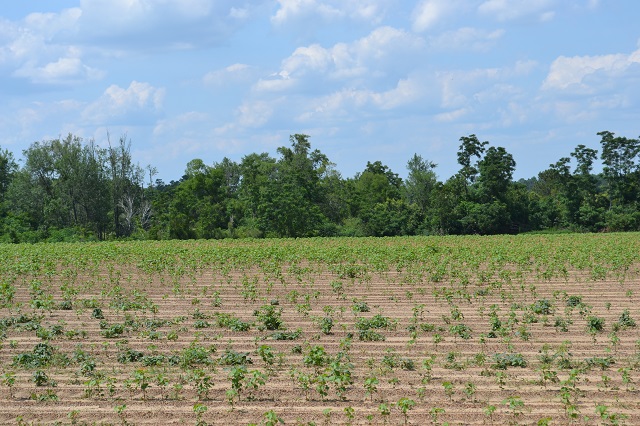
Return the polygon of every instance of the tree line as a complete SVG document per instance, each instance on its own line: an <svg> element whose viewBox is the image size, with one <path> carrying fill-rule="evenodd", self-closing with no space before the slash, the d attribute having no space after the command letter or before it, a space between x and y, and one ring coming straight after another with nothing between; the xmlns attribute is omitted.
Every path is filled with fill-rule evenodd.
<svg viewBox="0 0 640 426"><path fill-rule="evenodd" d="M277 148L278 159L264 153L250 153L238 163L226 158L210 165L198 158L188 162L184 175L180 180L167 183L155 178L157 171L152 165L143 168L131 158L131 141L125 135L105 149L71 134L64 138L34 143L24 151L20 166L11 152L0 147L0 242L74 241L126 238L149 239L184 239L339 236L380 236L442 234L491 234L554 230L586 232L640 230L640 140L618 136L608 131L599 132L601 152L582 145L531 179L514 181L515 160L503 147L495 147L473 135L461 137L457 157L460 170L444 182L437 179L435 164L416 154L407 162L408 177L404 180L380 161L368 162L364 170L351 178L343 178L326 155L311 146L308 134L290 135L290 145ZM593 167L598 159L602 164L602 171L594 174Z"/></svg>

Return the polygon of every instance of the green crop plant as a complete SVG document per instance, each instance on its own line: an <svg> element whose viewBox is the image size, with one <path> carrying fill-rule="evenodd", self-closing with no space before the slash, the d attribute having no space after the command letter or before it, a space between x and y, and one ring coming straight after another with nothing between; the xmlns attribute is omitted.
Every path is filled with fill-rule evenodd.
<svg viewBox="0 0 640 426"><path fill-rule="evenodd" d="M347 419L347 425L351 425L353 421L355 418L355 410L352 406L348 406L344 408L344 412Z"/></svg>
<svg viewBox="0 0 640 426"><path fill-rule="evenodd" d="M196 415L196 426L207 426L207 424L203 419L205 413L207 412L208 408L207 406L201 403L196 403L193 407L193 411Z"/></svg>
<svg viewBox="0 0 640 426"><path fill-rule="evenodd" d="M126 419L126 411L127 405L125 404L119 404L114 407L114 410L118 416L120 420L121 425L124 426L128 425L128 423Z"/></svg>
<svg viewBox="0 0 640 426"><path fill-rule="evenodd" d="M391 410L389 405L385 403L381 403L378 407L378 410L383 420L383 424L387 424L389 417L391 413Z"/></svg>
<svg viewBox="0 0 640 426"><path fill-rule="evenodd" d="M142 391L143 395L143 400L146 400L146 394L147 390L151 385L150 381L150 377L145 369L137 369L133 374L133 384L137 387Z"/></svg>
<svg viewBox="0 0 640 426"><path fill-rule="evenodd" d="M464 387L463 391L468 398L473 400L474 402L475 400L475 396L474 396L477 390L477 386L473 383L471 382L467 382Z"/></svg>
<svg viewBox="0 0 640 426"><path fill-rule="evenodd" d="M189 377L189 381L192 382L198 398L198 400L207 400L210 389L213 387L214 383L213 379L207 372L200 369L196 369L191 372Z"/></svg>
<svg viewBox="0 0 640 426"><path fill-rule="evenodd" d="M283 424L285 423L283 419L273 410L269 410L263 414L264 419L263 421L263 425L266 426L275 426L278 424Z"/></svg>
<svg viewBox="0 0 640 426"><path fill-rule="evenodd" d="M279 309L274 306L269 304L270 305L264 305L259 309L254 312L254 316L256 316L259 322L263 323L259 328L270 330L276 330L283 329L284 325L281 319L282 309Z"/></svg>
<svg viewBox="0 0 640 426"><path fill-rule="evenodd" d="M365 378L364 383L365 395L366 395L370 396L371 400L372 401L373 401L373 397L375 393L376 393L378 389L377 386L379 382L378 378L374 376L370 376L370 377Z"/></svg>
<svg viewBox="0 0 640 426"><path fill-rule="evenodd" d="M525 405L520 396L510 396L502 401L502 404L506 406L511 412L511 414L514 418L517 424L517 419L523 414Z"/></svg>
<svg viewBox="0 0 640 426"><path fill-rule="evenodd" d="M404 418L404 424L407 425L408 423L408 417L409 411L413 409L414 408L416 404L414 400L404 397L398 400L395 404L395 406L399 409L402 414Z"/></svg>
<svg viewBox="0 0 640 426"><path fill-rule="evenodd" d="M449 399L449 401L452 401L455 390L454 385L451 381L446 381L442 383L443 388L446 395Z"/></svg>
<svg viewBox="0 0 640 426"><path fill-rule="evenodd" d="M438 407L432 407L429 411L431 418L433 424L436 425L438 424L438 420L440 415L445 414L446 410L444 408Z"/></svg>
<svg viewBox="0 0 640 426"><path fill-rule="evenodd" d="M7 386L9 393L10 398L14 398L13 390L14 384L15 386L16 378L15 374L16 373L8 371L10 372L6 372L0 376L0 380L3 385Z"/></svg>
<svg viewBox="0 0 640 426"><path fill-rule="evenodd" d="M595 412L600 418L603 422L604 425L618 426L624 424L624 422L628 417L627 415L619 413L612 413L609 408L609 407L603 404L597 404L595 408Z"/></svg>
<svg viewBox="0 0 640 426"><path fill-rule="evenodd" d="M590 334L594 335L599 332L603 331L605 325L605 321L603 318L595 316L588 316L587 319L587 330Z"/></svg>

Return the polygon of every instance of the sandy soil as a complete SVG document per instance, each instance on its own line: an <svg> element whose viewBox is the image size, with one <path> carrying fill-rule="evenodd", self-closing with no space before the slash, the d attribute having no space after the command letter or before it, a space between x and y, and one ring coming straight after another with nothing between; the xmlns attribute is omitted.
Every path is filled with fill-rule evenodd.
<svg viewBox="0 0 640 426"><path fill-rule="evenodd" d="M407 270L342 278L322 265L311 264L283 270L282 280L256 269L222 271L204 269L194 276L172 277L142 272L124 264L114 284L113 271L101 270L99 276L80 274L72 278L29 276L16 282L15 300L23 306L0 309L1 318L38 317L40 330L59 330L48 340L27 324L9 324L1 348L0 424L32 423L37 424L197 424L196 403L207 407L200 420L209 424L262 424L268 421L264 414L272 409L286 424L496 424L536 424L547 417L548 424L640 424L640 396L639 389L640 338L637 327L622 328L611 334L624 309L639 322L640 280L633 275L621 283L616 280L594 281L585 274L571 272L568 280L540 280L527 276L516 282L463 283L453 280L434 282ZM340 396L332 383L325 397L313 385L305 392L297 378L327 372L330 366L306 367L304 359L318 345L334 360L341 351L343 367L349 362L352 382ZM228 349L250 357L243 389L232 405L228 401L231 367L219 362ZM282 331L301 331L296 340L274 340L270 330L260 330L255 311L266 305L281 311ZM384 337L384 341L360 341L356 321L376 315L388 318L390 327L372 330ZM50 361L41 366L23 365L17 360L43 342L55 348ZM32 308L33 280L39 280L56 305L51 309ZM209 364L180 365L180 358L192 344L203 349L213 362ZM216 314L225 313L252 324L248 331L233 331L216 323ZM157 365L144 365L141 360L123 363L118 359L128 348L158 359ZM495 354L520 355L527 365L497 369ZM196 392L193 370L199 370L213 382L207 394ZM65 285L76 289L71 310L59 309ZM126 301L148 305L123 311L111 304L118 293ZM591 334L586 329L589 315L604 319L604 330ZM264 374L265 383L252 391L247 381L252 370ZM535 314L531 306L543 299L550 301L550 314ZM275 356L271 366L264 362L257 349L267 344ZM33 374L40 369L54 382L36 386ZM124 324L123 334L106 338L104 331L115 324ZM491 338L491 310L504 326ZM330 334L321 332L320 321L327 316L334 320ZM416 403L404 415L397 403L404 397ZM581 295L583 306L567 307L567 296ZM365 379L375 377L378 382L374 393L365 392ZM146 377L149 384L144 393L135 379L136 371ZM469 339L454 334L458 324L469 328ZM354 312L354 306L363 301L370 311ZM94 307L100 307L105 319L95 318ZM543 350L548 354L549 366L542 365ZM159 374L167 379L163 387L156 382ZM430 369L426 369L423 361L431 359ZM12 373L16 383L7 386ZM390 410L384 416L381 404ZM598 404L607 410L598 414ZM546 369L548 381L541 380Z"/></svg>

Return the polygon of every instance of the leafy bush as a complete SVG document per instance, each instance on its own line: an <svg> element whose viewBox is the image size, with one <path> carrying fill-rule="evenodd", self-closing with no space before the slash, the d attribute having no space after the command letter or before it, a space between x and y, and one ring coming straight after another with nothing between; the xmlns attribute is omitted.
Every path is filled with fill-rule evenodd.
<svg viewBox="0 0 640 426"><path fill-rule="evenodd" d="M553 313L553 307L551 303L548 299L540 299L533 304L531 305L531 309L535 314L542 315L549 315Z"/></svg>
<svg viewBox="0 0 640 426"><path fill-rule="evenodd" d="M139 351L129 348L119 353L117 357L118 362L123 363L134 362L138 361L143 358L144 355L143 352Z"/></svg>
<svg viewBox="0 0 640 426"><path fill-rule="evenodd" d="M322 367L329 364L331 357L327 353L323 347L317 345L310 348L309 352L303 359L304 365L314 367Z"/></svg>
<svg viewBox="0 0 640 426"><path fill-rule="evenodd" d="M196 320L194 323L194 328L197 329L209 328L211 325L210 323L204 320Z"/></svg>
<svg viewBox="0 0 640 426"><path fill-rule="evenodd" d="M393 324L390 318L383 316L379 314L375 314L372 318L368 319L364 318L358 318L355 324L356 329L363 331L373 329L390 328Z"/></svg>
<svg viewBox="0 0 640 426"><path fill-rule="evenodd" d="M31 368L39 368L47 366L52 363L54 354L54 348L46 343L38 343L31 352L23 353L16 355L13 360L14 365Z"/></svg>
<svg viewBox="0 0 640 426"><path fill-rule="evenodd" d="M294 331L281 331L272 333L267 337L276 340L285 341L288 340L295 340L299 338L302 334L302 333L301 329L298 329Z"/></svg>
<svg viewBox="0 0 640 426"><path fill-rule="evenodd" d="M228 348L220 358L218 362L219 364L228 366L233 365L241 365L252 364L253 362L249 356L249 352L238 352Z"/></svg>
<svg viewBox="0 0 640 426"><path fill-rule="evenodd" d="M126 330L124 324L116 324L109 326L101 331L101 334L106 338L114 338L118 337L123 334ZM102 323L101 326L102 328Z"/></svg>
<svg viewBox="0 0 640 426"><path fill-rule="evenodd" d="M233 331L248 331L251 327L251 323L245 322L237 318L230 314L224 313L216 313L215 316L216 322L219 327L227 328Z"/></svg>
<svg viewBox="0 0 640 426"><path fill-rule="evenodd" d="M262 307L254 312L254 316L263 324L262 329L273 330L278 330L284 327L281 318L282 309L279 309L272 305L263 305Z"/></svg>
<svg viewBox="0 0 640 426"><path fill-rule="evenodd" d="M319 324L322 332L327 335L331 334L331 330L333 326L333 319L330 317L325 317L320 320Z"/></svg>
<svg viewBox="0 0 640 426"><path fill-rule="evenodd" d="M386 341L386 337L382 334L371 330L366 329L368 330L360 330L358 336L359 340L364 341Z"/></svg>
<svg viewBox="0 0 640 426"><path fill-rule="evenodd" d="M179 364L184 368L191 367L198 364L202 364L209 365L213 363L212 359L210 357L210 353L215 351L214 346L210 349L200 346L194 343L193 342L190 346L183 349L179 359ZM174 363L175 359L169 361Z"/></svg>
<svg viewBox="0 0 640 426"><path fill-rule="evenodd" d="M594 333L602 331L604 329L605 321L604 319L599 317L593 316L589 316L587 319L587 328L590 333Z"/></svg>
<svg viewBox="0 0 640 426"><path fill-rule="evenodd" d="M148 355L143 357L142 356L141 361L144 366L157 366L162 364L166 359L167 358L163 355Z"/></svg>
<svg viewBox="0 0 640 426"><path fill-rule="evenodd" d="M521 354L515 354L497 353L493 355L493 359L494 363L493 368L503 370L505 370L509 367L519 367L524 368L527 366L527 362L526 362Z"/></svg>
<svg viewBox="0 0 640 426"><path fill-rule="evenodd" d="M601 370L605 370L609 368L612 364L615 364L615 360L611 357L591 357L593 358L589 358L585 359L585 363L590 367L594 367L596 366L600 368Z"/></svg>
<svg viewBox="0 0 640 426"><path fill-rule="evenodd" d="M353 313L354 312L368 312L371 310L370 309L366 302L362 301L356 301L352 306Z"/></svg>
<svg viewBox="0 0 640 426"><path fill-rule="evenodd" d="M566 305L569 307L576 307L582 304L582 297L580 296L570 296L567 298Z"/></svg>
<svg viewBox="0 0 640 426"><path fill-rule="evenodd" d="M625 309L619 318L618 323L622 328L631 328L636 327L636 323L630 316L629 310Z"/></svg>

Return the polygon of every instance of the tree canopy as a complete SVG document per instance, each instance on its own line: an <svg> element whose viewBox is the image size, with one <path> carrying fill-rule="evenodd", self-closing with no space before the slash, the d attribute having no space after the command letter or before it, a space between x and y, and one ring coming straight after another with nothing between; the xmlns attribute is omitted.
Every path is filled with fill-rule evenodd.
<svg viewBox="0 0 640 426"><path fill-rule="evenodd" d="M0 146L0 242L23 242L128 238L169 239L342 236L384 236L426 234L488 234L551 230L592 231L621 231L640 230L640 140L618 136L608 131L599 132L601 149L597 150L582 144L531 179L514 182L513 177L516 166L513 156L504 148L480 140L475 134L461 137L457 155L460 171L441 182L436 173L437 165L416 153L407 162L407 176L404 180L381 161L368 162L364 169L351 178L343 178L326 155L311 145L310 135L291 134L288 145L277 149L278 159L266 153L248 153L237 163L227 158L213 163L196 158L187 163L181 180L168 183L152 179L158 172L152 165L141 168L131 155L131 141L123 134L116 143L103 148L70 134L65 138L36 142L23 152L21 162L13 154ZM594 166L599 159L603 171L594 175Z"/></svg>

